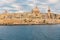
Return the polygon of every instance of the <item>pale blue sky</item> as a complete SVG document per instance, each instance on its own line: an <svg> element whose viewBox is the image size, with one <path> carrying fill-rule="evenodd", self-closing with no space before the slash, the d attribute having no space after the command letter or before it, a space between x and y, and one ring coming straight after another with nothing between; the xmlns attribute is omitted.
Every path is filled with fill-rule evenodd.
<svg viewBox="0 0 60 40"><path fill-rule="evenodd" d="M36 4L38 8L39 8L41 12L47 12L48 6L52 7L51 8L52 13L53 12L60 13L60 0L0 0L0 12L4 12L2 11L7 10L10 12L23 12L27 11L28 12L32 10L34 8L35 4Z"/></svg>

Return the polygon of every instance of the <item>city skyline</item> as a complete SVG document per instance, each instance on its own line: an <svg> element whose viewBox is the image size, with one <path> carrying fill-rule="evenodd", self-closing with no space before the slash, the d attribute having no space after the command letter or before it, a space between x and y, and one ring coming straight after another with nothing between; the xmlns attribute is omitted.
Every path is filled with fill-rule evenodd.
<svg viewBox="0 0 60 40"><path fill-rule="evenodd" d="M30 12L35 6L36 4L37 6L40 10L40 11L44 13L47 12L48 6L50 6L52 12L59 13L60 13L60 7L59 9L60 5L59 3L60 1L60 0L0 0L0 12L4 12L2 11L7 10L10 12Z"/></svg>

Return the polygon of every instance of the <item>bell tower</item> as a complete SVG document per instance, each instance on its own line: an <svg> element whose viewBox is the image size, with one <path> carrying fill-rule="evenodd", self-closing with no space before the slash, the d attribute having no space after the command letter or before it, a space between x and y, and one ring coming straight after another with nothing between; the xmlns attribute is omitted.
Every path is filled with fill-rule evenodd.
<svg viewBox="0 0 60 40"><path fill-rule="evenodd" d="M51 11L49 6L48 8L48 17L50 20L51 16Z"/></svg>

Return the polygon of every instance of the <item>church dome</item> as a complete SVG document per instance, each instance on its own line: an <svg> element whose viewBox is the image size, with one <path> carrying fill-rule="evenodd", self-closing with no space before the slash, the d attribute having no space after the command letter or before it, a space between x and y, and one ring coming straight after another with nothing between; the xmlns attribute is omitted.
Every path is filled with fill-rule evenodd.
<svg viewBox="0 0 60 40"><path fill-rule="evenodd" d="M34 11L32 12L39 13L39 10L37 6L32 10Z"/></svg>

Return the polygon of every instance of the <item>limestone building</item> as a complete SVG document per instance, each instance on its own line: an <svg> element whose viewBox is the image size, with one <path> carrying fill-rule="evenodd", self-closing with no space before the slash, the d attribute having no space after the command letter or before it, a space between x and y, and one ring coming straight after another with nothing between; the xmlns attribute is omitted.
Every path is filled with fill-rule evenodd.
<svg viewBox="0 0 60 40"><path fill-rule="evenodd" d="M31 12L18 13L7 13L9 12L5 10L5 12L1 14L0 15L0 22L1 20L0 24L47 24L47 23L50 24L60 23L60 15L52 13L50 7L48 7L47 13L41 13L38 7L37 6L33 8ZM2 22L3 23L1 23L1 22Z"/></svg>

